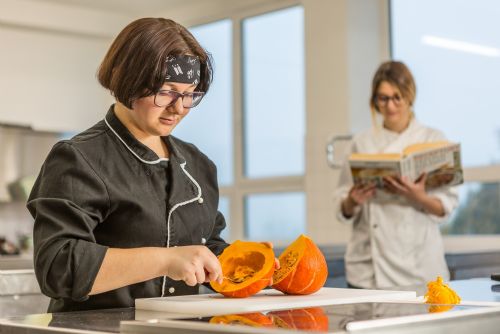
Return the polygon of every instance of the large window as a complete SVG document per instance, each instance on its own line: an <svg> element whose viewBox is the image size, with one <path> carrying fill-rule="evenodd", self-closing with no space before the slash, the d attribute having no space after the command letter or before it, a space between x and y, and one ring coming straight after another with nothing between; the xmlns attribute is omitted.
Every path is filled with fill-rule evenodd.
<svg viewBox="0 0 500 334"><path fill-rule="evenodd" d="M447 224L442 229L445 234L500 234L500 183L483 183L469 182L461 188L461 205L455 213L453 219Z"/></svg>
<svg viewBox="0 0 500 334"><path fill-rule="evenodd" d="M303 7L293 7L244 19L242 29L243 73L243 124L244 144L243 151L244 177L250 179L281 177L304 174L305 115L304 110L304 58ZM266 239L287 241L295 239L299 234L305 232L305 201L303 193L280 192L272 194L248 194L245 201L245 238L259 240Z"/></svg>
<svg viewBox="0 0 500 334"><path fill-rule="evenodd" d="M230 238L230 225L229 216L230 218L229 199L226 197L222 196L220 197L219 206L219 210L224 216L226 220L226 227L221 234L221 237L227 240Z"/></svg>
<svg viewBox="0 0 500 334"><path fill-rule="evenodd" d="M214 71L214 78L208 94L204 98L200 105L190 111L189 116L185 118L175 130L173 134L186 141L193 143L213 161L217 167L219 187L230 186L234 183L233 130L233 94L231 82L232 78L232 25L231 20L228 19L189 28L191 32L205 49L210 53L213 59ZM221 196L218 209L224 215L227 225L221 236L230 241L230 232L231 218L230 203L231 199L226 196Z"/></svg>
<svg viewBox="0 0 500 334"><path fill-rule="evenodd" d="M273 193L271 194L257 194L251 195L246 198L245 207L247 226L246 224L246 234L249 239L258 240L275 240L288 241L296 239L298 235L305 232L305 197L303 193Z"/></svg>
<svg viewBox="0 0 500 334"><path fill-rule="evenodd" d="M415 112L418 119L426 124L442 130L450 140L460 142L462 147L462 161L466 170L466 184L462 186L460 207L453 219L444 229L444 233L461 234L488 233L500 233L500 221L494 211L500 205L497 182L500 181L500 126L498 90L500 86L500 24L498 18L500 14L500 2L493 0L462 1L458 0L391 0L392 57L404 61L414 73L417 84L417 98L415 106Z"/></svg>
<svg viewBox="0 0 500 334"><path fill-rule="evenodd" d="M233 158L232 99L232 25L230 20L223 20L218 22L190 28L190 30L203 47L211 53L214 61L214 80L209 92L199 106L191 110L189 116L185 118L175 130L173 134L198 146L216 164L218 171L218 181L221 186L230 185L233 181Z"/></svg>
<svg viewBox="0 0 500 334"><path fill-rule="evenodd" d="M174 135L194 143L216 163L219 172L220 198L219 210L225 215L228 227L222 235L229 241L236 239L267 240L289 242L305 231L306 224L305 211L306 206L303 184L304 171L305 113L303 7L291 7L248 17L239 17L189 28L205 49L213 55L215 66L214 83L201 105L192 111L175 131Z"/></svg>
<svg viewBox="0 0 500 334"><path fill-rule="evenodd" d="M304 138L305 134L304 109L304 58L303 13L302 7L291 8L245 19L242 26L243 52L244 150L245 175L251 178L270 177L288 175L300 175L304 173Z"/></svg>

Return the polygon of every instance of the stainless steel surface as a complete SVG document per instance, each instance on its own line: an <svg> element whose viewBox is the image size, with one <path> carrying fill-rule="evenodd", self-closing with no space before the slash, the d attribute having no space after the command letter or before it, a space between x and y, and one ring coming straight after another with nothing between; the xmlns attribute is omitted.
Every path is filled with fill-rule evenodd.
<svg viewBox="0 0 500 334"><path fill-rule="evenodd" d="M454 333L460 332L466 329L470 331L476 329L479 320L484 331L494 332L500 315L500 307L455 306L447 312L435 313L429 313L429 305L412 303L358 303L354 304L334 305L306 309L261 313L260 316L269 319L273 323L256 323L251 320L256 319L255 314L249 316L246 323L242 314L233 314L232 318L224 317L230 323L223 323L210 317L181 319L151 319L147 321L125 321L121 323L121 333L128 333L252 333L257 334L270 333L282 333L283 329L294 330L295 333L317 331L329 333L385 333L387 329L392 333L405 333L409 330L420 333L442 333L441 324Z"/></svg>
<svg viewBox="0 0 500 334"><path fill-rule="evenodd" d="M41 292L33 269L19 269L15 270L0 270L0 296L11 295L34 294L38 294Z"/></svg>
<svg viewBox="0 0 500 334"><path fill-rule="evenodd" d="M29 255L20 255L18 256L15 255L11 256L0 256L0 296L27 294L41 294L40 289L36 279L33 267L33 258Z"/></svg>
<svg viewBox="0 0 500 334"><path fill-rule="evenodd" d="M484 334L498 334L500 326L500 308L489 308L488 313L469 315L471 316L458 317L413 323L386 325L374 328L369 328L360 330L350 331L350 333L361 334L402 334L442 334L446 333L461 334L479 333Z"/></svg>
<svg viewBox="0 0 500 334"><path fill-rule="evenodd" d="M6 256L0 256L0 270L6 270L27 269L33 269L34 265L33 264L33 257L30 255L10 255Z"/></svg>
<svg viewBox="0 0 500 334"><path fill-rule="evenodd" d="M4 318L18 316L25 316L31 314L35 314L44 313L47 311L50 299L48 297L41 294L25 294L21 295L12 295L0 296L0 318Z"/></svg>
<svg viewBox="0 0 500 334"><path fill-rule="evenodd" d="M35 314L17 317L11 317L7 319L0 319L0 333L10 333L14 334L21 333L26 334L29 327L33 332L54 333L119 333L120 329L120 321L129 320L134 320L135 312L134 308L124 308L120 309L115 309L75 312L57 313Z"/></svg>
<svg viewBox="0 0 500 334"><path fill-rule="evenodd" d="M215 333L227 333L250 334L298 334L297 330L293 330L281 329L278 331L272 328L262 327L231 326L215 325L211 327L204 326L203 324L185 324L176 322L164 321L137 322L126 321L121 324L120 332L130 334L192 334ZM337 334L348 333L344 331L339 331L334 333Z"/></svg>
<svg viewBox="0 0 500 334"><path fill-rule="evenodd" d="M174 315L163 312L138 311L132 308L126 309L98 310L93 311L30 315L22 317L11 317L0 320L0 333L9 333L16 334L57 332L78 333L116 333L121 331L125 333L181 333L176 328L165 326ZM368 330L358 329L351 332L356 333L451 333L455 334L466 333L498 333L500 326L500 309L496 307L482 307L490 314L473 314L469 316L449 318L427 317L432 319L415 323L402 323L386 324L382 327L373 327ZM458 294L468 299L475 297L485 300L497 300L500 294L491 289L497 283L488 279L478 280L473 280L451 282L452 287L456 289ZM250 329L232 328L228 326L230 332L241 332L271 333L269 329ZM182 333L201 333L200 329L192 328L186 328ZM40 302L33 299L33 304ZM425 291L424 286L419 291Z"/></svg>

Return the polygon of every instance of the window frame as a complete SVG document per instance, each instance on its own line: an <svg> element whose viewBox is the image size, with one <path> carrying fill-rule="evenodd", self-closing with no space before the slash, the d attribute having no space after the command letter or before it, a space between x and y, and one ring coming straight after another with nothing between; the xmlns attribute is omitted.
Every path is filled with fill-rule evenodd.
<svg viewBox="0 0 500 334"><path fill-rule="evenodd" d="M368 99L369 85L373 72L379 63L390 58L390 0L341 2L327 2L321 7L314 2L294 0L281 0L274 2L262 0L252 0L245 4L235 3L230 5L214 0L215 4L199 3L193 4L188 11L184 8L163 13L168 17L176 17L186 26L200 25L224 19L231 19L233 24L233 123L233 132L239 136L233 136L235 141L233 146L237 181L230 187L221 187L221 196L227 196L231 202L230 206L231 240L244 238L243 224L244 218L243 199L245 195L258 192L293 191L304 191L306 195L306 219L307 233L321 244L345 244L351 234L351 226L338 221L332 210L331 195L337 184L339 172L326 164L325 147L331 136L352 133L352 117L366 117L366 102L359 97ZM248 181L240 177L242 168L241 152L241 86L239 67L240 63L240 22L245 18L297 5L304 6L306 87L306 161L305 176L298 177ZM497 250L500 237L495 235L483 235L480 242L477 235L473 238L466 236L444 236L447 252L479 250L479 246ZM465 179L473 181L496 181L494 169L487 172L474 168L465 170ZM330 108L345 111L333 113L322 110L321 96L333 97ZM320 63L332 61L332 66L325 70L328 75L336 78L335 82L326 80ZM319 43L313 37L323 34L325 27L333 32L329 38ZM362 124L364 128L370 124L369 116ZM363 49L371 52L369 57L364 56ZM312 58L321 60L315 62L307 61ZM331 229L336 233L323 233Z"/></svg>
<svg viewBox="0 0 500 334"><path fill-rule="evenodd" d="M487 250L498 249L498 244L500 240L500 234L450 234L448 235L443 235L447 252L461 252L475 250L483 251ZM463 167L464 179L464 186L468 183L500 183L500 164L496 164L482 165L470 167ZM390 59L394 59L394 45L393 20L392 18L393 0L387 0L387 25L388 38L387 39L389 55Z"/></svg>
<svg viewBox="0 0 500 334"><path fill-rule="evenodd" d="M243 84L243 47L242 26L245 19L297 6L303 6L300 1L293 0L277 3L266 3L229 14L212 17L208 19L194 22L188 26L193 27L216 22L220 20L230 19L232 23L232 54L233 106L232 110L233 124L233 184L220 186L219 192L221 197L227 197L229 201L229 216L225 219L230 222L230 236L228 241L240 239L246 239L245 232L245 200L248 195L270 193L302 192L306 195L305 186L305 172L301 175L269 177L256 179L245 177L244 172L244 128L243 121L244 117Z"/></svg>
<svg viewBox="0 0 500 334"><path fill-rule="evenodd" d="M489 183L500 182L500 163L498 164L481 165L472 167L463 167L464 175L464 183L469 182ZM388 37L390 59L393 59L394 49L394 41L392 13L393 4L393 0L388 0L388 27L389 39Z"/></svg>

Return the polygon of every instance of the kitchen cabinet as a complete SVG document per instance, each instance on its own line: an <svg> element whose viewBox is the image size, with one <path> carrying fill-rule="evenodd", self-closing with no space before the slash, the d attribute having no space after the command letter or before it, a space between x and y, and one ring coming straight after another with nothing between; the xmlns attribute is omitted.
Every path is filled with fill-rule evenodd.
<svg viewBox="0 0 500 334"><path fill-rule="evenodd" d="M6 202L14 200L26 202L26 192L30 190L28 185L33 183L35 178L38 174L45 159L54 144L61 139L62 134L55 132L48 132L34 131L18 127L0 126L0 155L2 158L0 161L0 202ZM16 198L12 198L11 193L7 188L15 186L19 194L21 190L25 190L23 196ZM11 184L16 181L19 181L16 185Z"/></svg>
<svg viewBox="0 0 500 334"><path fill-rule="evenodd" d="M65 132L74 132L83 130L102 119L112 100L108 92L99 85L95 76L97 70L110 42L108 38L79 34L4 25L0 25L0 39L2 46L0 56L0 123L26 126L38 130Z"/></svg>

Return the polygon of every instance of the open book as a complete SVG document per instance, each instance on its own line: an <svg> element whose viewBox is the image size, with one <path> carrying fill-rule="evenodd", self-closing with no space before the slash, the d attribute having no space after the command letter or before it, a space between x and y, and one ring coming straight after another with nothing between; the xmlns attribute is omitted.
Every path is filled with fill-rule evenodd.
<svg viewBox="0 0 500 334"><path fill-rule="evenodd" d="M443 141L431 142L414 144L406 147L401 154L395 153L368 154L360 153L351 154L349 158L349 162L354 184L363 184L374 183L379 188L384 189L384 176L406 176L413 181L417 180L423 173L427 173L426 189L432 189L445 186L450 186L463 183L463 172L461 164L461 159L460 144Z"/></svg>

